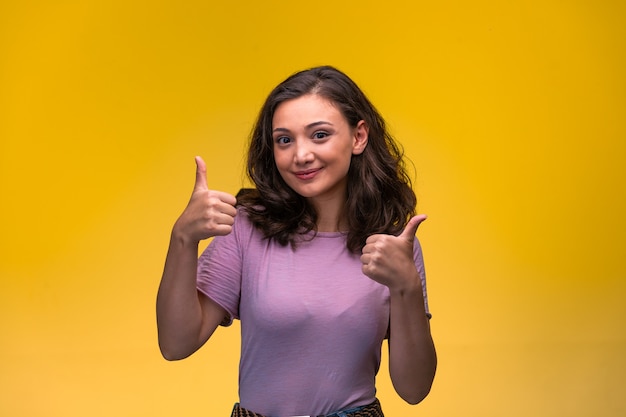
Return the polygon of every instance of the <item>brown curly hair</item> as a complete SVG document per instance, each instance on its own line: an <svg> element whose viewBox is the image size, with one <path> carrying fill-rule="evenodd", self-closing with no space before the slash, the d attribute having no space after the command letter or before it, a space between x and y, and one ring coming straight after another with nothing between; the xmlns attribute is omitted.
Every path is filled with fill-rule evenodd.
<svg viewBox="0 0 626 417"><path fill-rule="evenodd" d="M272 122L275 110L282 102L300 97L307 94L316 94L334 103L352 127L356 127L359 121L364 120L369 129L368 143L363 153L352 156L348 174L346 202L344 209L348 227L346 247L355 254L362 249L367 238L374 233L399 234L415 211L416 199L403 160L403 151L386 129L385 121L360 89L347 75L330 66L321 66L295 73L278 85L269 95L261 109L251 134L248 153L247 174L257 188L238 196L238 204L245 208L253 224L264 233L265 238L274 239L282 245L296 245L302 234L316 229L317 214L311 204L287 185L276 168L273 151Z"/></svg>

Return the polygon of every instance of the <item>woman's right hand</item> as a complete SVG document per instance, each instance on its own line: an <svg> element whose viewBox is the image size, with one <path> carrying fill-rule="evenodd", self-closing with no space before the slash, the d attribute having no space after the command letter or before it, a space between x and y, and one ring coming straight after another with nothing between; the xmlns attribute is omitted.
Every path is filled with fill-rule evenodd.
<svg viewBox="0 0 626 417"><path fill-rule="evenodd" d="M173 237L180 239L186 243L197 243L202 240L215 236L230 234L237 211L235 207L236 199L233 195L223 192L208 189L206 174L206 165L202 158L198 156L195 158L196 164L196 178L194 188L189 203L175 224L172 233Z"/></svg>

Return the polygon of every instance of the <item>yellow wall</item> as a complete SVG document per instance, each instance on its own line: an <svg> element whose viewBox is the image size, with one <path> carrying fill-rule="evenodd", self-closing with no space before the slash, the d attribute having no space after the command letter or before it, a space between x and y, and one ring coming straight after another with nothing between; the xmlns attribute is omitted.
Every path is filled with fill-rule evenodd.
<svg viewBox="0 0 626 417"><path fill-rule="evenodd" d="M415 165L420 209L430 217L419 231L426 255L434 334L441 360L432 394L418 407L405 406L393 393L384 366L379 379L380 396L389 416L623 416L626 412L625 264L626 50L625 2L581 0L480 1L234 1L8 1L0 5L0 416L227 416L236 397L238 328L222 329L194 358L169 364L158 355L153 305L172 223L185 205L194 182L194 154L206 158L210 187L235 193L242 184L242 154L255 113L272 86L297 69L328 63L343 69L361 85L388 120Z"/></svg>

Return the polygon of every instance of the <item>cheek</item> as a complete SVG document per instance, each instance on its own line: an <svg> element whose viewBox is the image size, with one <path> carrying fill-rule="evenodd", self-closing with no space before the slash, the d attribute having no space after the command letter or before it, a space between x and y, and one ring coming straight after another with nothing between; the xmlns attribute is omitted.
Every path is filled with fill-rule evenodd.
<svg viewBox="0 0 626 417"><path fill-rule="evenodd" d="M353 156L350 150L348 151L343 153L342 156L342 163L347 170L352 163L352 158Z"/></svg>
<svg viewBox="0 0 626 417"><path fill-rule="evenodd" d="M289 159L285 152L278 152L274 151L274 163L278 170L280 171L284 170L288 167L289 163Z"/></svg>

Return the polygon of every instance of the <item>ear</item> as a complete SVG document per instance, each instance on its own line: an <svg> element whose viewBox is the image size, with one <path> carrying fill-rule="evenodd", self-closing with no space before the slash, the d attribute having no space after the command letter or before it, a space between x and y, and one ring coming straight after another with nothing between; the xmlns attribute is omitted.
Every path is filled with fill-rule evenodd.
<svg viewBox="0 0 626 417"><path fill-rule="evenodd" d="M357 155L361 154L365 149L367 145L368 141L369 128L364 120L360 120L357 124L356 128L354 129L353 144L352 154Z"/></svg>

